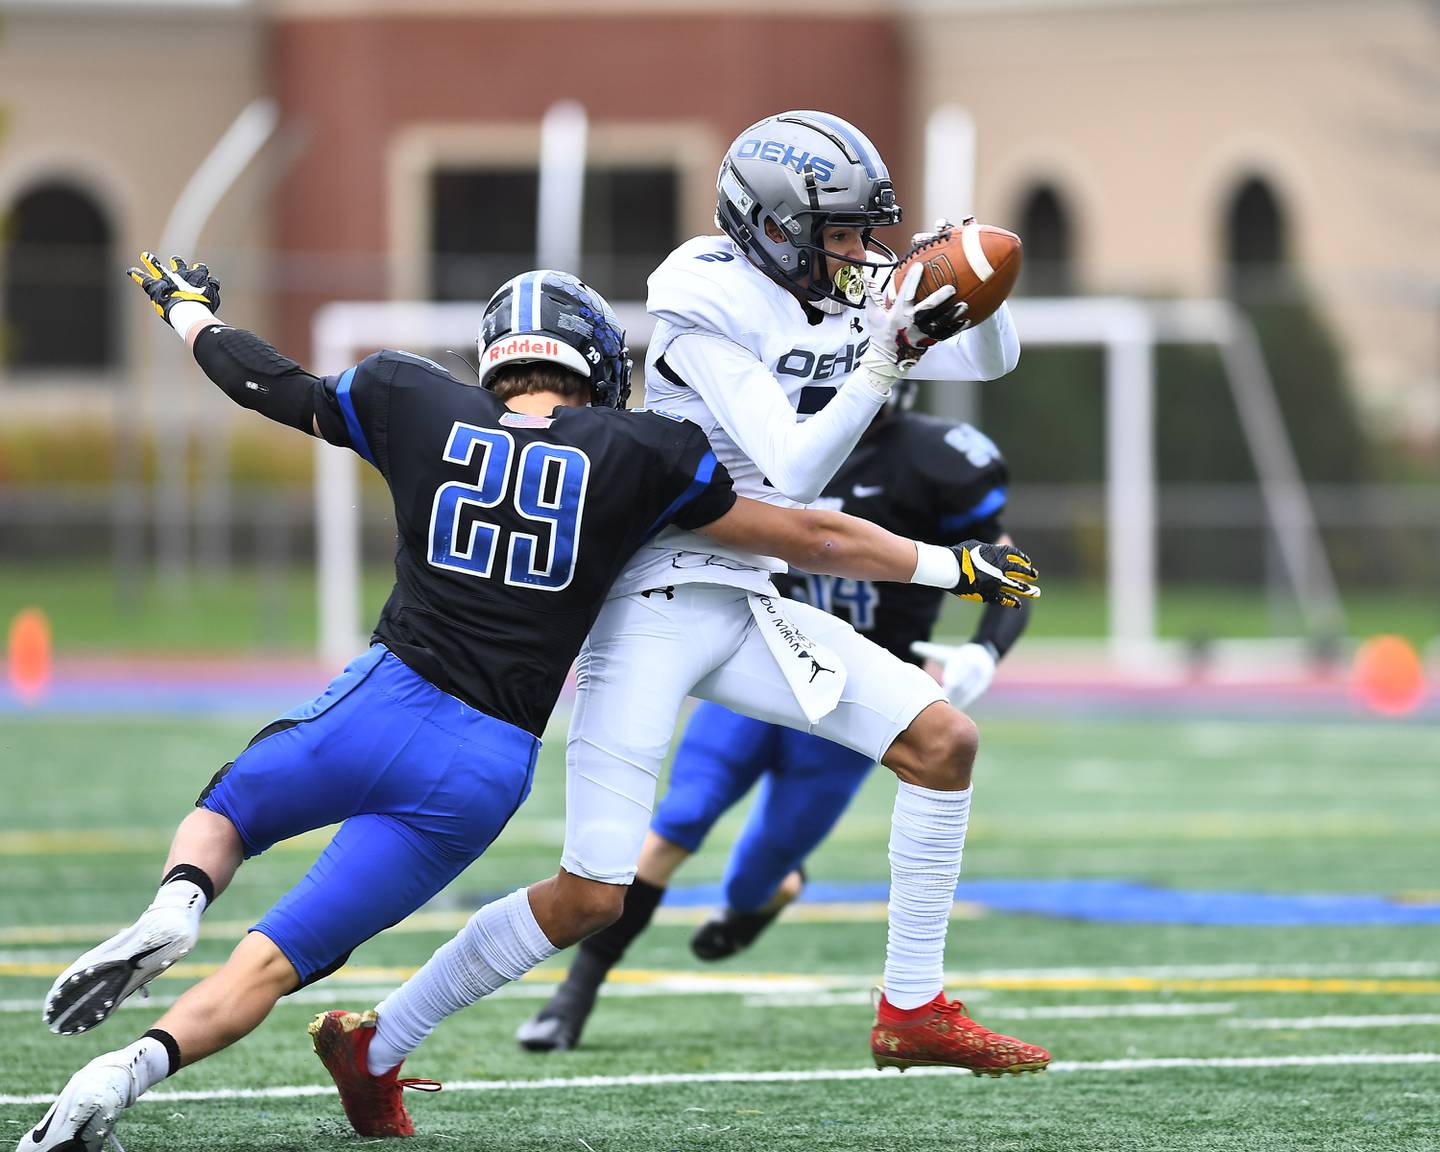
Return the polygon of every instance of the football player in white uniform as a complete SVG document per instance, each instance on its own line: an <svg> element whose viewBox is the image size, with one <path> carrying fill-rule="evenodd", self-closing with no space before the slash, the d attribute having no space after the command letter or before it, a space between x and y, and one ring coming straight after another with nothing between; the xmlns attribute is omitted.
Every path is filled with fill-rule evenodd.
<svg viewBox="0 0 1440 1152"><path fill-rule="evenodd" d="M980 1026L943 992L943 951L968 821L977 730L924 671L883 650L833 615L777 596L770 577L785 566L770 558L722 548L695 534L667 529L639 551L617 581L578 658L578 686L567 751L567 825L561 872L556 880L505 899L505 915L484 911L381 1006L368 1068L378 1074L412 1051L441 1019L618 917L650 822L658 775L687 694L708 699L748 716L818 734L885 763L901 780L892 819L888 947L872 1050L877 1066L952 1065L990 1074L1044 1069L1050 1053ZM875 290L895 268L895 255L872 241L871 231L902 218L886 168L871 142L848 122L826 113L800 110L766 118L745 130L730 147L719 171L717 221L725 235L692 239L675 250L650 278L649 309L659 320L647 357L646 405L701 425L740 493L777 504L810 503L844 462L899 380L924 356L926 377L992 380L1015 367L1020 346L1007 308L972 328L949 286L917 303L918 266L883 294Z"/></svg>

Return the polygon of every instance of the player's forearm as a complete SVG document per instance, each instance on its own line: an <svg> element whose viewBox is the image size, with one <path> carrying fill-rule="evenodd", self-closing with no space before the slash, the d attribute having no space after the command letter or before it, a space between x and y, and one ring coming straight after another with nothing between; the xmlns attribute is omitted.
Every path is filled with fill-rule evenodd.
<svg viewBox="0 0 1440 1152"><path fill-rule="evenodd" d="M810 503L816 500L853 451L884 402L869 386L850 383L840 389L822 410L802 423L787 411L783 419L772 420L766 431L765 460L755 457L772 484L787 497L800 503Z"/></svg>
<svg viewBox="0 0 1440 1152"><path fill-rule="evenodd" d="M224 324L206 305L183 300L172 307L169 322L189 349L193 349L196 341L207 325Z"/></svg>
<svg viewBox="0 0 1440 1152"><path fill-rule="evenodd" d="M794 510L791 518L795 526L780 542L781 548L772 554L805 571L857 580L908 582L917 568L916 542L893 534L873 523L841 513L817 510Z"/></svg>
<svg viewBox="0 0 1440 1152"><path fill-rule="evenodd" d="M228 326L212 315L208 321L194 324L184 335L197 362L208 377L236 403L277 422L307 433L317 434L315 403L317 378L253 333Z"/></svg>
<svg viewBox="0 0 1440 1152"><path fill-rule="evenodd" d="M769 370L736 344L717 337L693 334L674 340L665 356L679 376L699 393L729 435L780 493L799 503L812 503L846 460L883 403L883 396L857 380L846 384L822 410L802 423Z"/></svg>
<svg viewBox="0 0 1440 1152"><path fill-rule="evenodd" d="M1008 608L997 605L987 605L981 614L979 622L970 642L983 645L990 649L997 662L1012 648L1027 627L1031 613L1031 606L1023 601L1018 608Z"/></svg>
<svg viewBox="0 0 1440 1152"><path fill-rule="evenodd" d="M922 377L940 379L995 380L1014 370L1020 357L1020 341L1007 303L1002 305L999 310L980 324L964 331L952 340L935 345L926 352L915 374Z"/></svg>
<svg viewBox="0 0 1440 1152"><path fill-rule="evenodd" d="M782 508L742 498L722 517L698 531L719 543L779 558L805 571L859 580L926 584L953 589L959 581L959 561L950 549L918 543L896 535L871 522L837 512Z"/></svg>

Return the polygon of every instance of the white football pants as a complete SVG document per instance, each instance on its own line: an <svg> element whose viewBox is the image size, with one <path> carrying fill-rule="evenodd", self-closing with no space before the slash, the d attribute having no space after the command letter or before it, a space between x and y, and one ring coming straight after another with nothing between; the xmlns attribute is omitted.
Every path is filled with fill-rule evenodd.
<svg viewBox="0 0 1440 1152"><path fill-rule="evenodd" d="M675 586L672 599L660 590L615 597L606 602L577 660L578 689L567 745L566 837L561 866L571 873L597 881L623 885L631 883L650 821L659 774L687 695L714 701L746 716L814 733L879 760L922 709L946 697L930 676L858 634L848 623L808 605L775 596L776 603L797 627L841 657L848 673L839 705L812 726L757 627L744 589L698 583Z"/></svg>

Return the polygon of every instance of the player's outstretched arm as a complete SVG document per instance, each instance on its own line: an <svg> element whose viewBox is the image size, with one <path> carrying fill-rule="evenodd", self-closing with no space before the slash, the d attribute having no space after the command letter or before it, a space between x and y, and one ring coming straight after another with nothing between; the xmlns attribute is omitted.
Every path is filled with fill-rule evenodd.
<svg viewBox="0 0 1440 1152"><path fill-rule="evenodd" d="M719 543L742 550L775 556L806 571L864 580L922 584L943 588L960 597L1013 608L1041 594L1034 582L1039 576L1026 554L1012 547L1002 547L973 540L949 547L927 544L900 537L872 523L842 513L810 509L790 509L739 498L727 513L696 531Z"/></svg>
<svg viewBox="0 0 1440 1152"><path fill-rule="evenodd" d="M141 265L127 270L127 275L146 293L159 316L166 321L187 344L206 375L236 403L283 424L317 436L322 435L315 410L316 378L255 334L226 325L217 317L221 286L204 263L189 265L183 258L172 256L165 266L150 252L141 252Z"/></svg>
<svg viewBox="0 0 1440 1152"><path fill-rule="evenodd" d="M868 345L841 388L819 412L802 419L775 375L747 349L716 332L696 331L680 335L669 344L656 369L669 380L697 391L722 427L780 493L802 504L814 501L851 453L898 381L910 370L919 354L907 340L920 308L941 303L954 289L948 286L918 304L913 297L923 269L916 265L901 286L898 298L887 303L872 301L866 311L872 325Z"/></svg>

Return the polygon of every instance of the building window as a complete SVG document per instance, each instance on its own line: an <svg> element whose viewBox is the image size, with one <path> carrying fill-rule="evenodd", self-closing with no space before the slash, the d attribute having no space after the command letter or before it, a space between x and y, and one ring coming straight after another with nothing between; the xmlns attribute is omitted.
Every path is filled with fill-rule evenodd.
<svg viewBox="0 0 1440 1152"><path fill-rule="evenodd" d="M1072 229L1069 212L1055 189L1047 184L1035 187L1023 200L1019 216L1024 258L1019 290L1031 295L1065 295L1074 291Z"/></svg>
<svg viewBox="0 0 1440 1152"><path fill-rule="evenodd" d="M10 370L97 369L113 366L116 360L115 287L119 273L114 259L112 228L94 199L82 190L66 184L50 183L32 188L16 201L7 219L4 270L3 332L0 336L0 357Z"/></svg>
<svg viewBox="0 0 1440 1152"><path fill-rule="evenodd" d="M430 227L431 274L430 293L437 300L484 300L504 281L534 267L536 256L536 211L539 175L533 167L500 169L443 168L432 173ZM582 225L582 266L577 273L611 300L644 300L648 275L678 243L680 178L673 167L591 167L586 171Z"/></svg>
<svg viewBox="0 0 1440 1152"><path fill-rule="evenodd" d="M1264 180L1252 176L1241 183L1231 198L1226 219L1226 257L1231 289L1236 294L1263 293L1274 288L1287 260L1288 241L1283 211L1275 194Z"/></svg>

